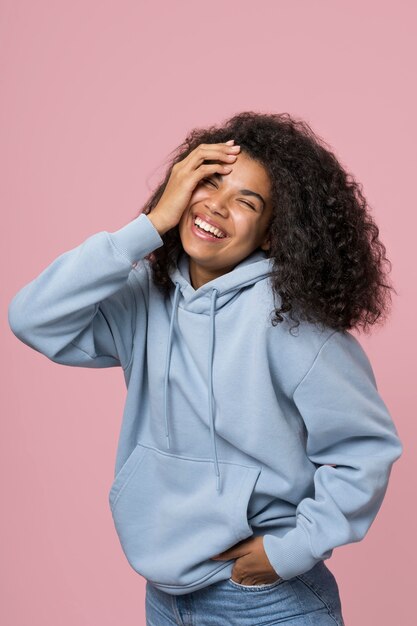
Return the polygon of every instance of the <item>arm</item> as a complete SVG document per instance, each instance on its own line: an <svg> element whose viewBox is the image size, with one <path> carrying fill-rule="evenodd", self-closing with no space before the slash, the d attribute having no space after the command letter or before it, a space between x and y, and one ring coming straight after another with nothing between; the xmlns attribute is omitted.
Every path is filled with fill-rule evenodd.
<svg viewBox="0 0 417 626"><path fill-rule="evenodd" d="M369 361L359 342L349 332L334 332L324 343L310 368L293 392L293 398L305 423L307 431L306 452L311 461L318 465L314 476L315 498L304 498L298 505L296 511L296 526L283 537L264 535L264 548L271 564L282 577L287 579L308 571L320 560L328 559L335 547L363 539L380 509L387 487L392 465L401 456L403 448L397 432L386 406L378 393L375 378Z"/></svg>
<svg viewBox="0 0 417 626"><path fill-rule="evenodd" d="M132 351L135 316L135 302L134 289L138 287L138 282L131 285L129 275L145 256L163 244L160 234L146 214L141 214L126 225L114 232L101 231L89 237L79 246L60 255L37 277L18 291L9 304L8 317L11 330L21 341L55 362L71 366L98 367L127 366Z"/></svg>

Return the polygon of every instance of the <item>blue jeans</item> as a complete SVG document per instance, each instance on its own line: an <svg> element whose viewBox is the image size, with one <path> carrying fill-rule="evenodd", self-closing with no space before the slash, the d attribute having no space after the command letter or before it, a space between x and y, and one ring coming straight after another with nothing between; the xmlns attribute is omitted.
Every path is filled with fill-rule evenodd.
<svg viewBox="0 0 417 626"><path fill-rule="evenodd" d="M234 581L230 578L222 580L199 590L181 595L172 595L158 589L150 582L146 581L146 626L260 626L264 625L273 626L282 622L287 626L344 626L338 586L335 578L324 562L320 560L312 569L305 573L287 580L282 579L266 585L243 585Z"/></svg>

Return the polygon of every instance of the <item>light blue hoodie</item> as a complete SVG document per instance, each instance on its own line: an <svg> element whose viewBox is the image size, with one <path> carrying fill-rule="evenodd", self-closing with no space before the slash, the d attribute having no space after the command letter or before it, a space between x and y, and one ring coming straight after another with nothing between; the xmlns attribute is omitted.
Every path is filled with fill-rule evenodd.
<svg viewBox="0 0 417 626"><path fill-rule="evenodd" d="M181 252L176 269L171 272L172 290L166 299L153 283L147 255L164 244L148 216L143 213L115 232L101 231L87 238L81 245L60 255L42 273L16 293L9 306L9 324L16 337L58 364L86 367L123 367L127 395L116 458L114 480L109 491L109 503L123 551L133 569L164 591L176 595L191 592L230 577L235 560L215 561L210 558L248 537L263 535L264 548L272 566L282 578L289 579L310 570L318 561L330 558L335 547L363 539L378 512L386 492L392 465L402 455L402 445L389 412L378 392L373 370L363 349L353 334L302 322L296 335L289 333L290 320L271 326L274 303L269 276L273 265L260 247L232 270L195 290L190 283L187 254Z"/></svg>

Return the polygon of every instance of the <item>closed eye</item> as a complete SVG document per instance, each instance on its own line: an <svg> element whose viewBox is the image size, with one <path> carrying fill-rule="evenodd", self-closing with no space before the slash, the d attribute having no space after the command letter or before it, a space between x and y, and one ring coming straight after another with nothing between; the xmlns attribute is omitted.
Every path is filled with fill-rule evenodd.
<svg viewBox="0 0 417 626"><path fill-rule="evenodd" d="M208 178L203 178L201 182L205 183L209 183L216 188L217 188L215 184ZM255 207L251 204L245 201L240 200L240 202L244 204L252 209L256 211L256 207Z"/></svg>

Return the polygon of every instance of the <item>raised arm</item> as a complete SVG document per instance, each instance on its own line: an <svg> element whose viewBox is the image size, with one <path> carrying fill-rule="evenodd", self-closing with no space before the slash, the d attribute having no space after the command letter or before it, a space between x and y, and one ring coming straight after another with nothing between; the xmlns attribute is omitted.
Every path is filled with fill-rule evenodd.
<svg viewBox="0 0 417 626"><path fill-rule="evenodd" d="M136 307L135 290L140 289L139 282L131 278L132 271L144 271L142 258L164 244L159 232L147 215L141 214L115 232L101 231L89 237L77 247L60 255L33 280L18 291L9 304L8 317L11 330L22 342L56 362L64 365L88 367L98 367L127 366L131 358Z"/></svg>

